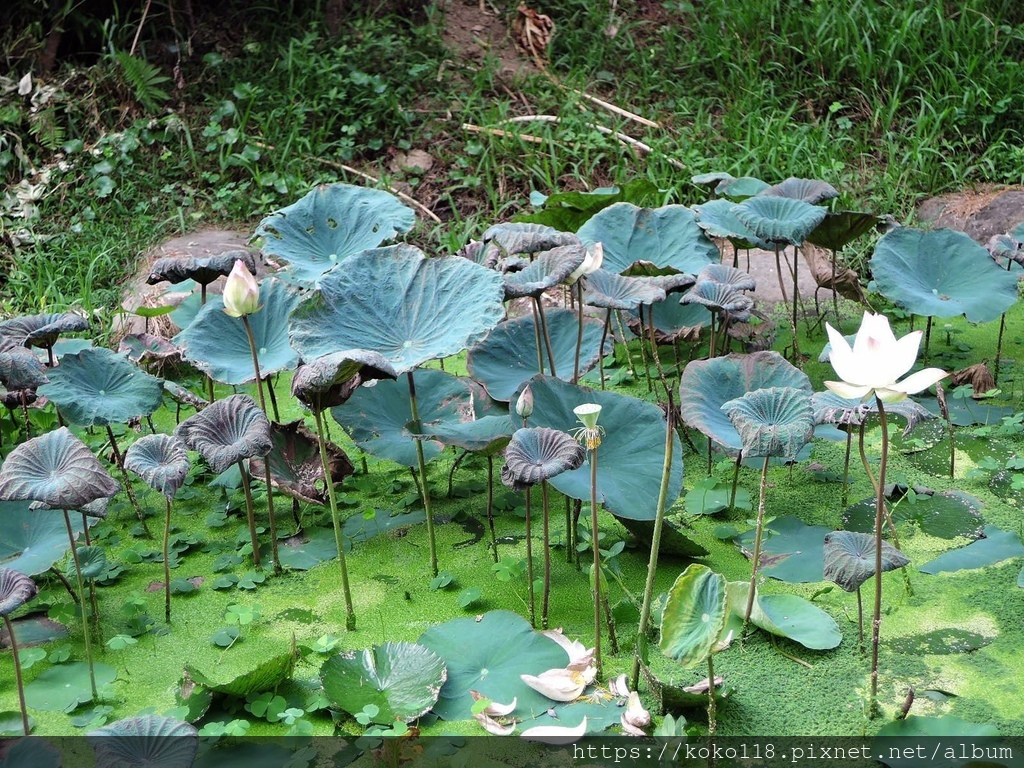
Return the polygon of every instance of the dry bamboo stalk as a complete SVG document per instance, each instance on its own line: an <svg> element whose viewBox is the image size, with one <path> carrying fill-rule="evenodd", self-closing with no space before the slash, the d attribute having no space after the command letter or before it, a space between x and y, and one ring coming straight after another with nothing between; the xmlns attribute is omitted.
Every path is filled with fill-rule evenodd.
<svg viewBox="0 0 1024 768"><path fill-rule="evenodd" d="M515 138L534 143L545 143L547 140L543 138L526 134L519 134L510 132L495 128L489 128L467 123L462 123L462 129L477 133L485 133L502 137L508 137Z"/></svg>
<svg viewBox="0 0 1024 768"><path fill-rule="evenodd" d="M571 92L614 113L648 127L657 128L661 128L660 123L648 119L579 90L574 89L570 89Z"/></svg>

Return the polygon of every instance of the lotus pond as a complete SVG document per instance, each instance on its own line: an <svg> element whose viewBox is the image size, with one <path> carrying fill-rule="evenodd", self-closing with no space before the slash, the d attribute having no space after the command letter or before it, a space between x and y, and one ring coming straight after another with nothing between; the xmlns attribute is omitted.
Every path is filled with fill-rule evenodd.
<svg viewBox="0 0 1024 768"><path fill-rule="evenodd" d="M413 212L387 193L338 184L323 186L263 220L253 234L264 259L245 253L154 263L152 280L190 294L184 302L139 308L147 322L166 314L180 333L126 335L116 352L93 343L97 331L75 314L32 315L0 321L0 377L7 412L0 421L0 605L5 624L0 727L6 734L196 733L207 736L505 734L575 739L585 733L787 735L937 734L1024 735L1021 502L1024 497L1024 423L1020 391L1024 314L1017 299L1024 227L979 246L960 232L892 227L877 213L842 211L829 184L794 178L778 184L714 174L693 180L710 190L703 206L663 205L645 184L547 197L528 221L496 224L455 255L427 254L400 239L414 224ZM808 243L830 256L819 282L870 303L797 298L798 247ZM751 247L774 253L786 305L756 304L757 284L741 265ZM853 272L842 254L851 244L872 255ZM229 274L222 297L206 286Z"/></svg>

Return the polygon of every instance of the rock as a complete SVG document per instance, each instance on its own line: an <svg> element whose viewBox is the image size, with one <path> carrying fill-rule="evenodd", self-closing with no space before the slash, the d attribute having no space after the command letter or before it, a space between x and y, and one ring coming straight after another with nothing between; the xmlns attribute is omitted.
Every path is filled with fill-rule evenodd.
<svg viewBox="0 0 1024 768"><path fill-rule="evenodd" d="M424 174L430 171L434 164L434 160L430 154L422 150L415 149L405 153L400 152L394 156L389 165L390 169L394 172Z"/></svg>
<svg viewBox="0 0 1024 768"><path fill-rule="evenodd" d="M964 232L984 246L992 236L1005 233L1024 220L1024 188L981 187L977 189L961 191L925 200L919 205L916 216L919 223L935 228L948 228Z"/></svg>

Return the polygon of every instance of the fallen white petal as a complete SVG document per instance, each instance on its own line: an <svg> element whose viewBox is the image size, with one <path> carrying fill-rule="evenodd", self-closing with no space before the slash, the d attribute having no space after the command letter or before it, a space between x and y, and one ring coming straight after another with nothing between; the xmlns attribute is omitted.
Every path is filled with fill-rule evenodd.
<svg viewBox="0 0 1024 768"><path fill-rule="evenodd" d="M612 695L618 697L627 697L630 693L626 674L621 674L609 683L609 690Z"/></svg>
<svg viewBox="0 0 1024 768"><path fill-rule="evenodd" d="M634 727L641 728L650 724L651 720L650 713L643 707L638 692L634 691L629 694L626 709L622 716L623 721L628 723Z"/></svg>
<svg viewBox="0 0 1024 768"><path fill-rule="evenodd" d="M552 630L545 630L540 633L557 643L567 654L569 658L569 668L581 665L581 667L589 666L593 658L594 652L593 648L587 649L582 642L575 640L571 640L565 636L561 629L556 629Z"/></svg>
<svg viewBox="0 0 1024 768"><path fill-rule="evenodd" d="M642 737L647 735L645 731L638 727L631 724L627 719L626 715L624 713L619 720L624 733L631 736Z"/></svg>
<svg viewBox="0 0 1024 768"><path fill-rule="evenodd" d="M477 721L485 730L494 735L503 736L509 736L515 731L515 723L505 726L483 713L479 713L473 716Z"/></svg>
<svg viewBox="0 0 1024 768"><path fill-rule="evenodd" d="M580 696L588 683L584 680L581 674L567 669L554 669L545 672L538 676L526 675L520 675L521 679L526 685L553 700L563 702L572 701Z"/></svg>
<svg viewBox="0 0 1024 768"><path fill-rule="evenodd" d="M517 705L517 697L514 697L510 704L503 704L490 700L489 705L481 713L491 717L503 717L512 713L515 709ZM488 698L472 689L470 693L475 702Z"/></svg>
<svg viewBox="0 0 1024 768"><path fill-rule="evenodd" d="M558 745L573 743L585 735L587 727L587 719L585 716L577 727L543 726L539 726L525 730L520 734L522 738L539 742Z"/></svg>

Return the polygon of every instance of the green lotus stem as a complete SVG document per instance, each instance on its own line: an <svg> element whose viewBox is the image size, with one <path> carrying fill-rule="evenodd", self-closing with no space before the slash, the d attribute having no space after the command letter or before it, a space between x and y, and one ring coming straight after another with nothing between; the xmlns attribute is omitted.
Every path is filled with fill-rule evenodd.
<svg viewBox="0 0 1024 768"><path fill-rule="evenodd" d="M847 436L844 463L843 486L841 498L841 506L845 509L848 505L849 469L851 456L852 440L852 433L847 426Z"/></svg>
<svg viewBox="0 0 1024 768"><path fill-rule="evenodd" d="M410 397L410 404L413 426L416 431L415 443L418 467L418 483L423 501L426 520L429 544L430 567L433 578L438 575L438 565L433 518L430 502L430 498L427 480L426 464L423 452L421 434L422 429L418 410L413 372L408 370L407 375Z"/></svg>
<svg viewBox="0 0 1024 768"><path fill-rule="evenodd" d="M275 392L274 384L272 377L268 376L266 380L268 396L271 402L271 407L274 414L274 421L281 423L278 405Z"/></svg>
<svg viewBox="0 0 1024 768"><path fill-rule="evenodd" d="M334 531L334 535L341 571L342 585L346 609L346 629L353 632L356 628L356 618L353 605L346 559L343 544L342 527L337 504L336 496L324 434L321 408L313 411L317 430L319 451L324 474Z"/></svg>
<svg viewBox="0 0 1024 768"><path fill-rule="evenodd" d="M495 563L499 563L498 545L496 535L493 513L493 491L494 487L493 478L493 455L487 455L488 465L487 493L486 502L486 513L490 531L493 557Z"/></svg>
<svg viewBox="0 0 1024 768"><path fill-rule="evenodd" d="M715 322L716 314L712 312L711 316L709 345L708 350L708 359L714 358L715 356L716 337L715 326Z"/></svg>
<svg viewBox="0 0 1024 768"><path fill-rule="evenodd" d="M730 509L735 509L736 498L738 489L738 482L740 470L742 462L742 450L737 455L734 465L734 469L731 490L729 506Z"/></svg>
<svg viewBox="0 0 1024 768"><path fill-rule="evenodd" d="M577 383L580 375L580 360L584 329L583 298L583 291L581 281L577 280L576 287L578 298L578 303L577 307L578 315L578 323L576 347L574 361L574 370L572 383ZM601 353L601 349L599 349L599 356Z"/></svg>
<svg viewBox="0 0 1024 768"><path fill-rule="evenodd" d="M859 649L863 654L864 646L863 619L863 609L861 587L858 585L856 592L857 599L858 619L859 645Z"/></svg>
<svg viewBox="0 0 1024 768"><path fill-rule="evenodd" d="M537 309L537 304L535 301L532 305L534 320L535 340L538 363L538 372L543 375L545 372L545 368L543 352L543 344L540 327L540 320Z"/></svg>
<svg viewBox="0 0 1024 768"><path fill-rule="evenodd" d="M672 422L674 409L670 400L666 426L665 455L656 511L647 575L646 579L630 680L630 689L637 690L641 661L647 642L647 633L650 617L655 578L660 552L660 545L668 497L674 446Z"/></svg>
<svg viewBox="0 0 1024 768"><path fill-rule="evenodd" d="M883 590L882 586L882 546L883 520L885 512L885 480L888 457L888 431L886 414L882 401L876 394L875 398L878 410L882 435L882 444L876 498L875 531L875 599L872 626L872 653L870 681L869 717L876 717L879 713L877 702L878 680L878 659L880 639L881 615Z"/></svg>
<svg viewBox="0 0 1024 768"><path fill-rule="evenodd" d="M994 363L994 369L993 374L994 384L997 385L999 376L1001 355L1005 325L1006 313L1004 312L1000 318L1000 323L997 341L997 348ZM1007 259L1007 271L1009 271L1014 261Z"/></svg>
<svg viewBox="0 0 1024 768"><path fill-rule="evenodd" d="M742 631L745 632L751 614L756 592L756 579L760 558L764 524L765 502L767 483L767 475L769 464L769 456L764 456L759 491L759 501L755 537L755 543L752 561L752 570L750 582L750 588L744 614ZM713 687L713 677L711 681Z"/></svg>
<svg viewBox="0 0 1024 768"><path fill-rule="evenodd" d="M541 301L539 297L534 297L534 301L538 311L540 326L543 337L545 347L549 360L549 366L551 371L551 375L557 377L555 358L546 320L546 315Z"/></svg>
<svg viewBox="0 0 1024 768"><path fill-rule="evenodd" d="M26 390L21 390L21 402L25 427L26 439L31 439L31 426L28 409ZM13 410L11 411L12 417L12 422L14 421L13 416ZM998 369L998 360L997 362L997 371Z"/></svg>
<svg viewBox="0 0 1024 768"><path fill-rule="evenodd" d="M926 320L925 338L924 345L924 360L930 360L930 340L933 316L928 316Z"/></svg>
<svg viewBox="0 0 1024 768"><path fill-rule="evenodd" d="M799 297L798 276L799 253L794 245L793 270L793 303L791 319L791 324L793 329L794 363L799 357L799 352L797 330Z"/></svg>
<svg viewBox="0 0 1024 768"><path fill-rule="evenodd" d="M606 315L603 327L602 334L599 346L599 354L598 358L600 385L602 392L606 388L603 363L605 342L608 334L611 322L612 309L606 309Z"/></svg>
<svg viewBox="0 0 1024 768"><path fill-rule="evenodd" d="M640 334L640 345L641 361L644 368L644 372L647 385L647 392L652 394L654 390L653 383L650 373L650 367L647 361L646 349L644 343L646 334L642 308L641 306L638 313Z"/></svg>
<svg viewBox="0 0 1024 768"><path fill-rule="evenodd" d="M27 709L24 693L24 689L17 643L13 626L8 616L4 615L4 620L10 641L13 657L16 681L18 692L24 735L29 735L30 731L30 726L28 718Z"/></svg>
<svg viewBox="0 0 1024 768"><path fill-rule="evenodd" d="M214 382L212 376L207 375L207 390L209 401L212 404L215 400ZM201 284L201 306L205 305L207 300L207 284Z"/></svg>
<svg viewBox="0 0 1024 768"><path fill-rule="evenodd" d="M867 459L864 439L865 423L860 424L859 443L859 451L863 467L870 482L874 493L878 494L878 483ZM883 511L887 525L893 538L893 543L896 548L900 550L899 536L887 506ZM910 590L909 578L907 578L907 588Z"/></svg>
<svg viewBox="0 0 1024 768"><path fill-rule="evenodd" d="M542 605L542 628L547 630L548 626L549 601L551 574L549 509L548 486L546 481L541 482L543 512L544 569L543 576Z"/></svg>
<svg viewBox="0 0 1024 768"><path fill-rule="evenodd" d="M783 302L788 301L787 294L782 275L780 253L780 248L777 242L773 243L778 281Z"/></svg>
<svg viewBox="0 0 1024 768"><path fill-rule="evenodd" d="M248 523L253 551L253 557L254 567L258 570L262 570L259 548L255 523L254 510L249 473L245 467L241 459L237 462L241 475L241 482L245 498Z"/></svg>
<svg viewBox="0 0 1024 768"><path fill-rule="evenodd" d="M837 250L831 250L831 274L833 299L833 308L838 329L840 323L840 319L838 307L838 297L839 293L837 289L836 281L837 271ZM815 296L818 296L816 291Z"/></svg>
<svg viewBox="0 0 1024 768"><path fill-rule="evenodd" d="M623 327L621 318L621 314L619 311L615 311L615 318L619 333L624 343L628 366L628 370L630 374L635 374L635 367L633 361L632 353L629 347L628 338Z"/></svg>
<svg viewBox="0 0 1024 768"><path fill-rule="evenodd" d="M123 455L118 446L116 438L110 425L106 424L106 430L117 467L121 473L127 495L137 514L138 519L141 521L144 532L147 537L151 536L144 514L135 495L132 487L131 480L124 466Z"/></svg>
<svg viewBox="0 0 1024 768"><path fill-rule="evenodd" d="M171 517L171 499L165 496L165 518L163 542L163 555L165 590L165 622L171 624L171 592L170 579L169 556L169 541Z"/></svg>
<svg viewBox="0 0 1024 768"><path fill-rule="evenodd" d="M532 548L531 497L531 488L527 487L525 493L525 501L526 505L525 518L525 530L528 588L529 613L531 626L536 628L535 605L534 574Z"/></svg>
<svg viewBox="0 0 1024 768"><path fill-rule="evenodd" d="M649 307L649 318L648 327L650 334L650 339L653 359L659 375L661 382L666 394L666 402L671 396L671 391L660 358L656 337L656 331L653 319L653 303ZM639 312L642 317L643 311L643 305L641 304L639 308Z"/></svg>
<svg viewBox="0 0 1024 768"><path fill-rule="evenodd" d="M76 574L79 606L82 613L84 646L88 664L92 699L98 699L98 693L95 677L89 621L86 615L84 583L74 535L68 510L62 510L70 544Z"/></svg>
<svg viewBox="0 0 1024 768"><path fill-rule="evenodd" d="M565 545L566 551L566 563L573 563L573 552L574 548L573 539L573 534L572 501L567 495L565 498L565 513L566 535Z"/></svg>
<svg viewBox="0 0 1024 768"><path fill-rule="evenodd" d="M717 728L715 690L715 683L713 659L713 653L710 653L707 660L708 664L709 682L708 697L709 695L708 710L709 730L708 734L709 742L714 738Z"/></svg>
<svg viewBox="0 0 1024 768"><path fill-rule="evenodd" d="M597 495L597 448L590 449L591 475L591 515L593 566L593 585L595 644L594 649L594 659L597 680L602 678L601 638L601 569L599 543Z"/></svg>

